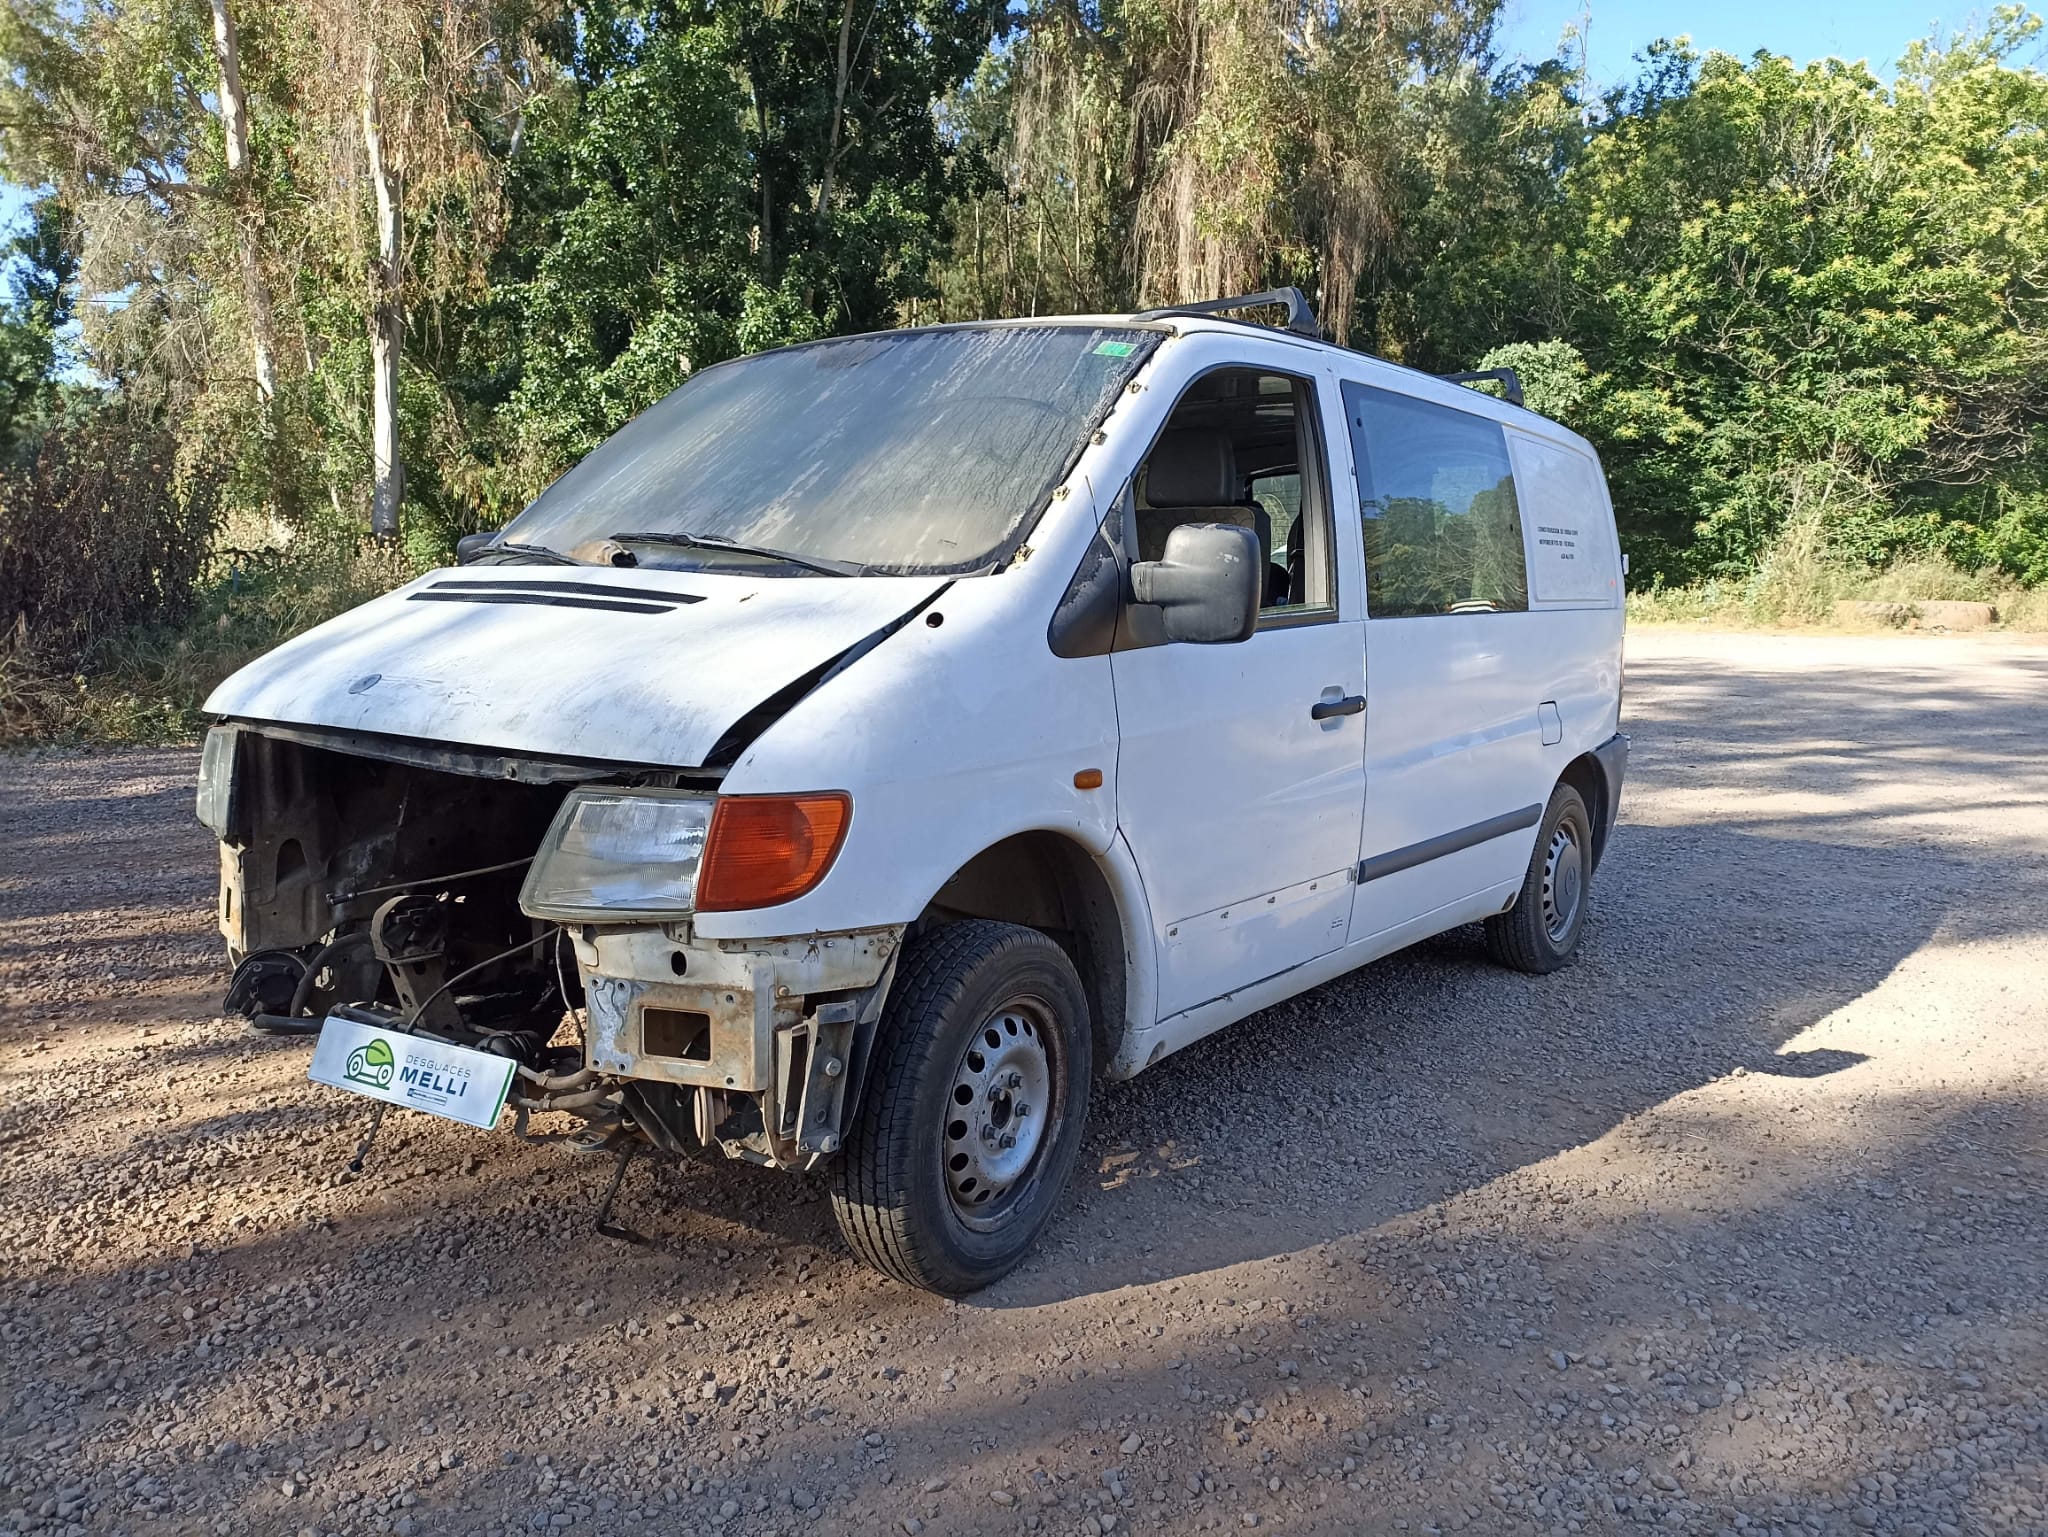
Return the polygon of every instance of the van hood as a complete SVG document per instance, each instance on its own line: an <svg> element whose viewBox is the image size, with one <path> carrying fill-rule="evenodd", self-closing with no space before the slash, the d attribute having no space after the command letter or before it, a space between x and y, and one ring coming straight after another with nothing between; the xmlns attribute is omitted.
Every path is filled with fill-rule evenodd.
<svg viewBox="0 0 2048 1537"><path fill-rule="evenodd" d="M391 735L515 754L673 767L701 767L727 732L764 701L914 612L947 584L946 577L751 577L655 569L481 566L438 571L300 635L229 677L204 707L214 717Z"/></svg>

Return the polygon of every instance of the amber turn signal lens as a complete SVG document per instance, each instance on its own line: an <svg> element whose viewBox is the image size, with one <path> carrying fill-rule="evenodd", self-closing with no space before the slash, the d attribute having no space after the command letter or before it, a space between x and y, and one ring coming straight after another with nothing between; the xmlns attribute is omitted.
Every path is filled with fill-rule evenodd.
<svg viewBox="0 0 2048 1537"><path fill-rule="evenodd" d="M696 885L695 909L700 912L745 910L787 902L813 889L831 866L843 842L851 817L851 798L841 791L791 796L731 796L718 799L710 823Z"/></svg>
<svg viewBox="0 0 2048 1537"><path fill-rule="evenodd" d="M1099 769L1091 768L1078 771L1074 774L1072 782L1076 788L1084 790L1093 790L1101 787L1104 781L1103 772Z"/></svg>

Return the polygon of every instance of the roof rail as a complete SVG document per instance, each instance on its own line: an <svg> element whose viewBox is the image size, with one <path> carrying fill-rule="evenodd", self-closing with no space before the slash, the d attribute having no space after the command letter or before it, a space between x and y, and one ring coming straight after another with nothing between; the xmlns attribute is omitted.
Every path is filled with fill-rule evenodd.
<svg viewBox="0 0 2048 1537"><path fill-rule="evenodd" d="M1271 305L1284 305L1287 310L1286 330L1317 340L1322 339L1319 324L1305 296L1298 287L1289 286L1257 293L1162 307L1139 312L1132 317L1138 320L1154 320L1179 315L1210 315Z"/></svg>
<svg viewBox="0 0 2048 1537"><path fill-rule="evenodd" d="M1462 385L1477 382L1492 381L1502 384L1505 401L1516 406L1524 406L1523 389L1517 373L1511 366L1491 369L1447 373L1437 376L1444 381Z"/></svg>

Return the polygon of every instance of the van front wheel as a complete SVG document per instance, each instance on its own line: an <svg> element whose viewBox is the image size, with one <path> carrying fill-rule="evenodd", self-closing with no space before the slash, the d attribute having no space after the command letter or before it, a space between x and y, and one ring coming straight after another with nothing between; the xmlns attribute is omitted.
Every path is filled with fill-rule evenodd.
<svg viewBox="0 0 2048 1537"><path fill-rule="evenodd" d="M1037 931L985 919L948 925L913 942L905 953L885 1008L865 1090L834 1181L833 1206L842 1234L854 1254L894 1278L943 1294L962 1295L989 1285L1021 1262L1056 1206L1078 1156L1091 1079L1087 1001L1071 962L1057 944Z"/></svg>
<svg viewBox="0 0 2048 1537"><path fill-rule="evenodd" d="M1568 964L1576 955L1591 898L1592 844L1590 821L1583 799L1571 785L1561 783L1553 794L1541 824L1524 882L1513 907L1484 921L1487 950L1499 963L1532 974L1548 974Z"/></svg>

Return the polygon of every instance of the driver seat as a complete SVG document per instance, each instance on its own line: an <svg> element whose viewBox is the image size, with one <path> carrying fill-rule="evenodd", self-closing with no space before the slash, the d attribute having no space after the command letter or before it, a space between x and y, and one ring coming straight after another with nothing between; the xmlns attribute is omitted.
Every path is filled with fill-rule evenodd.
<svg viewBox="0 0 2048 1537"><path fill-rule="evenodd" d="M1162 434L1145 464L1141 488L1142 504L1137 508L1138 560L1153 561L1163 559L1167 537L1174 528L1190 524L1219 523L1253 530L1268 563L1272 553L1271 519L1263 507L1242 502L1233 444L1225 434L1197 428L1170 428Z"/></svg>

